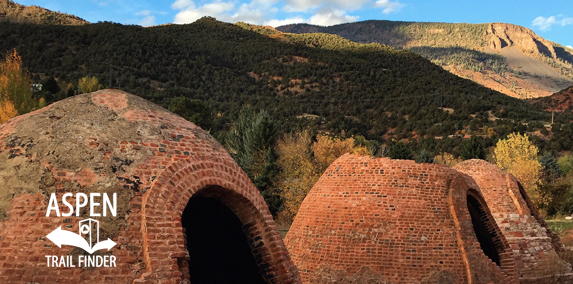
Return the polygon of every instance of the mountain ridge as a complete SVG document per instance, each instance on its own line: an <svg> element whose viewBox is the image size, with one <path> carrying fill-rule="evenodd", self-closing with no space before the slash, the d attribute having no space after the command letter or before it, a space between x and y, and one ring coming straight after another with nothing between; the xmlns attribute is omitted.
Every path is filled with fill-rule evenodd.
<svg viewBox="0 0 573 284"><path fill-rule="evenodd" d="M428 22L406 22L378 20L370 20L361 22L343 24L325 27L306 24L295 24L277 27L279 31L287 33L308 33L315 32L336 34L353 41L361 43L377 42L401 49L408 49L429 59L452 73L472 80L513 97L526 98L548 96L564 88L573 84L573 50L567 48L538 36L530 29L517 25L501 23L469 24L436 23ZM436 54L441 54L442 48L462 48L466 52L481 53L480 57L491 55L503 56L504 69L510 72L505 74L493 71L493 66L475 57L460 56L459 51L436 58Z"/></svg>
<svg viewBox="0 0 573 284"><path fill-rule="evenodd" d="M531 100L532 104L541 106L543 108L549 111L573 113L573 86L565 89L550 96Z"/></svg>
<svg viewBox="0 0 573 284"><path fill-rule="evenodd" d="M90 24L87 21L77 16L64 13L56 12L37 6L27 6L18 4L10 0L0 0L0 22L22 23L39 24L62 25L81 25Z"/></svg>
<svg viewBox="0 0 573 284"><path fill-rule="evenodd" d="M210 18L204 18L188 25L171 25L148 28L106 22L80 26L37 25L31 30L27 24L0 23L0 37L7 39L0 42L0 53L16 48L22 57L25 65L39 79L54 77L64 89L56 94L46 94L46 100L50 102L74 93L68 86L84 76L96 76L105 87L122 89L167 107L172 98L181 96L201 100L212 109L214 125L213 132L223 129L239 112L241 105L249 104L255 108L268 110L281 124L285 130L308 126L318 130L337 134L362 135L370 139L414 139L421 137L457 135L471 122L475 131L486 125L497 127L499 135L516 128L522 129L521 121L547 120L550 116L536 107L453 75L420 56L407 50L398 50L379 44L358 44L340 37L325 34L312 36L280 33L267 29L268 36ZM493 124L488 118L492 115L507 121L507 127L502 123ZM446 139L432 142L452 147L457 145ZM318 119L302 119L298 117L312 117Z"/></svg>

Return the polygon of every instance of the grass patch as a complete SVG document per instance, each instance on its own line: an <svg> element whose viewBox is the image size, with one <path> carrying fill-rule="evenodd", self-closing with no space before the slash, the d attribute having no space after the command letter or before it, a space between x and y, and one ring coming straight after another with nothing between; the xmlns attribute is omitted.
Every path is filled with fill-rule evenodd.
<svg viewBox="0 0 573 284"><path fill-rule="evenodd" d="M565 235L567 233L573 230L573 221L567 220L546 220L547 224L550 229L561 237Z"/></svg>
<svg viewBox="0 0 573 284"><path fill-rule="evenodd" d="M289 230L290 229L279 229L280 234L283 239L284 239L286 235Z"/></svg>

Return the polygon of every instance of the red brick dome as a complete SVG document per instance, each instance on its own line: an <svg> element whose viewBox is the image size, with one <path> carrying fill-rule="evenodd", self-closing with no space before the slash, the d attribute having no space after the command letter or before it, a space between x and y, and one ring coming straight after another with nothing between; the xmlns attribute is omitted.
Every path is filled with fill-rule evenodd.
<svg viewBox="0 0 573 284"><path fill-rule="evenodd" d="M325 172L306 197L286 237L285 242L293 260L300 272L303 283L516 283L514 262L509 245L496 225L475 182L468 176L446 167L432 164L420 164L410 161L368 157L347 154L335 161Z"/></svg>
<svg viewBox="0 0 573 284"><path fill-rule="evenodd" d="M103 90L94 93L81 95L58 102L32 113L16 117L0 126L0 283L190 283L240 283L237 279L251 283L300 283L300 277L288 254L264 201L258 191L221 145L207 133L188 121L136 96L115 90ZM48 203L52 192L61 200L65 193L82 193L117 194L117 216L94 217L100 224L100 239L110 239L117 243L110 251L103 250L93 254L115 255L117 267L79 268L49 268L45 255L74 256L87 254L84 250L65 245L60 248L45 237L61 225L62 230L78 232L78 222L87 217L89 207L83 207L81 216L57 217L54 211L46 218ZM208 257L213 264L208 271L198 269ZM60 202L59 209L63 213L69 209ZM225 266L214 268L218 262Z"/></svg>
<svg viewBox="0 0 573 284"><path fill-rule="evenodd" d="M514 176L506 173L494 165L483 160L473 159L462 162L453 168L472 177L479 186L486 202L497 224L510 244L514 253L521 283L546 283L557 276L563 281L572 277L571 265L561 259L558 254L563 251L562 245L558 236L548 228L547 224L537 210L529 198L528 194Z"/></svg>

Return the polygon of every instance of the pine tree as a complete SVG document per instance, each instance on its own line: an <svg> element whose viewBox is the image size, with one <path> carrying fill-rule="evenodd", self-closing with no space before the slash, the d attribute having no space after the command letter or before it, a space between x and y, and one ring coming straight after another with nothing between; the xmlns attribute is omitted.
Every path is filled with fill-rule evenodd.
<svg viewBox="0 0 573 284"><path fill-rule="evenodd" d="M434 159L432 155L427 151L424 149L420 151L415 160L418 163L434 163Z"/></svg>
<svg viewBox="0 0 573 284"><path fill-rule="evenodd" d="M278 173L278 169L276 165L277 156L273 149L278 133L278 125L269 115L266 111L261 111L256 113L252 107L246 106L241 109L238 119L232 125L232 129L223 135L223 143L230 154L241 168L243 169L264 197L272 214L276 214L280 206L280 197L271 190L273 180Z"/></svg>
<svg viewBox="0 0 573 284"><path fill-rule="evenodd" d="M168 108L168 110L184 118L189 121L194 123L204 129L209 130L213 125L213 118L211 110L203 101L196 99L193 100L186 97L180 96L171 99Z"/></svg>
<svg viewBox="0 0 573 284"><path fill-rule="evenodd" d="M547 152L545 152L539 159L539 163L540 163L544 172L544 175L551 179L555 178L562 177L564 173L563 172L557 160L551 153Z"/></svg>
<svg viewBox="0 0 573 284"><path fill-rule="evenodd" d="M412 160L413 156L412 152L409 147L406 144L399 142L395 144L394 144L388 153L388 156L393 159L401 159Z"/></svg>
<svg viewBox="0 0 573 284"><path fill-rule="evenodd" d="M486 159L485 143L484 139L473 134L471 138L463 142L460 146L460 156L463 160L474 159Z"/></svg>

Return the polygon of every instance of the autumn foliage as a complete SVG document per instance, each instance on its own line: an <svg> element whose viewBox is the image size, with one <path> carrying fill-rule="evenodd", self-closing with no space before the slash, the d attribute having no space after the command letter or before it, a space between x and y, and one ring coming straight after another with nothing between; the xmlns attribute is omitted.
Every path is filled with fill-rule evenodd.
<svg viewBox="0 0 573 284"><path fill-rule="evenodd" d="M512 133L505 139L499 140L494 151L494 158L498 167L505 171L514 175L524 187L530 195L535 196L534 190L537 182L539 181L541 169L541 165L538 161L538 148L530 141L528 136L514 133Z"/></svg>
<svg viewBox="0 0 573 284"><path fill-rule="evenodd" d="M7 54L6 58L0 64L0 123L3 123L9 119L19 114L23 114L29 112L38 107L38 103L33 97L31 87L31 80L29 74L22 68L22 59L14 49L11 53Z"/></svg>
<svg viewBox="0 0 573 284"><path fill-rule="evenodd" d="M352 153L366 155L369 151L363 146L356 146L354 138L344 138L333 137L323 134L317 135L315 142L312 142L312 135L307 131L301 132L287 134L277 141L277 153L279 157L277 163L281 170L278 180L280 180L276 185L283 201L283 209L279 215L280 219L289 223L293 220L302 202L312 187L318 180L327 167L339 157L346 153Z"/></svg>
<svg viewBox="0 0 573 284"><path fill-rule="evenodd" d="M78 88L84 93L89 93L94 92L103 88L104 87L100 84L98 79L94 76L90 77L82 77L78 82Z"/></svg>
<svg viewBox="0 0 573 284"><path fill-rule="evenodd" d="M447 167L452 167L462 162L463 161L461 158L457 157L449 153L443 153L439 155L437 155L432 159L434 159L434 163L449 166Z"/></svg>

